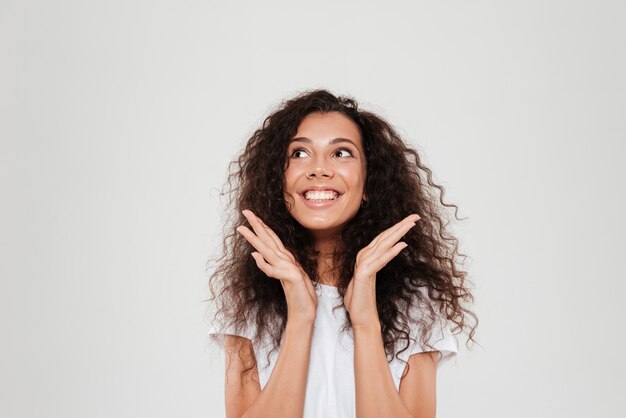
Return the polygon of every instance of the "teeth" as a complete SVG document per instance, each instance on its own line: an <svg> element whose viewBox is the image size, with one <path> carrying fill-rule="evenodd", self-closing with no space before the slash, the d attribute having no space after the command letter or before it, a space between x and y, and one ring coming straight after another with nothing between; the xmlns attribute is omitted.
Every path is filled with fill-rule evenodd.
<svg viewBox="0 0 626 418"><path fill-rule="evenodd" d="M307 191L304 196L306 200L332 200L336 199L338 195L336 192L328 191Z"/></svg>

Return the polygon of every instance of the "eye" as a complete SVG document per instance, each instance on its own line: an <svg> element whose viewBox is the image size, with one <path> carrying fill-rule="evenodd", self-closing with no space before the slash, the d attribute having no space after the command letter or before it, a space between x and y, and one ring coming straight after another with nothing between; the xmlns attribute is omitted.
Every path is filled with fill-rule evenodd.
<svg viewBox="0 0 626 418"><path fill-rule="evenodd" d="M302 148L298 148L294 150L291 153L290 157L295 158L303 158L299 156L297 156L297 153L301 152L306 153L306 150Z"/></svg>
<svg viewBox="0 0 626 418"><path fill-rule="evenodd" d="M350 157L352 156L352 152L349 149L345 148L341 148L337 150L336 149L335 154L342 153L346 153L347 155L344 154L345 157Z"/></svg>

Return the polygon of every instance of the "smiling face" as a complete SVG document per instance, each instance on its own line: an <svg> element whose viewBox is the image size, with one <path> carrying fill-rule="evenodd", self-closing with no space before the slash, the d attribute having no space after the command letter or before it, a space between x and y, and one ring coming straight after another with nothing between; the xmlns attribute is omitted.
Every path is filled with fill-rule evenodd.
<svg viewBox="0 0 626 418"><path fill-rule="evenodd" d="M358 212L362 199L368 200L364 195L366 171L366 163L362 139L359 128L350 118L338 112L321 113L317 112L308 115L302 120L287 149L287 167L284 173L284 197L291 215L317 238L336 237L347 223Z"/></svg>

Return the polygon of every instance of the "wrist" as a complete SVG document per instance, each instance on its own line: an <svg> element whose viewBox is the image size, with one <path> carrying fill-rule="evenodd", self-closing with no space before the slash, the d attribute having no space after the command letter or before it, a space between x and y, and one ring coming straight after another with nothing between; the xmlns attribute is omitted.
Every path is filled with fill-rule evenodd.
<svg viewBox="0 0 626 418"><path fill-rule="evenodd" d="M307 274L303 272L301 275L295 276L291 279L285 280L280 280L284 287L288 287L292 288L297 287L306 283L307 280L310 280L308 275Z"/></svg>
<svg viewBox="0 0 626 418"><path fill-rule="evenodd" d="M357 333L358 332L382 332L382 327L379 318L375 318L368 321L364 321L354 322L353 320L352 324L353 332Z"/></svg>
<svg viewBox="0 0 626 418"><path fill-rule="evenodd" d="M288 313L287 318L287 322L286 329L292 329L300 331L303 330L312 330L314 325L315 319L308 316L293 314Z"/></svg>

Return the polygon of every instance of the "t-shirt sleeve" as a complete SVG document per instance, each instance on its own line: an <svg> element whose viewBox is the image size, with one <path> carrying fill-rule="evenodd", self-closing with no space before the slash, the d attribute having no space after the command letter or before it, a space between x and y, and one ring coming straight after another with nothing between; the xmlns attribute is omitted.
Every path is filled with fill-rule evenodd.
<svg viewBox="0 0 626 418"><path fill-rule="evenodd" d="M406 340L402 340L398 342L396 356L389 365L391 370L395 385L398 390L401 382L402 376L412 355L424 352L438 351L440 354L437 364L437 371L444 364L452 361L456 356L458 351L456 339L452 333L450 328L445 321L436 319L431 327L431 333L426 344L421 344L421 333L423 325L415 321L411 321L409 325L409 333L411 339L408 346L404 351L400 352L406 345Z"/></svg>
<svg viewBox="0 0 626 418"><path fill-rule="evenodd" d="M223 351L224 349L224 339L225 335L232 335L244 337L253 340L254 336L254 331L249 325L242 329L237 329L222 316L218 314L211 323L210 329L208 333L210 342L213 346L218 348Z"/></svg>
<svg viewBox="0 0 626 418"><path fill-rule="evenodd" d="M420 353L436 351L440 353L437 364L437 371L443 365L451 362L456 358L458 351L457 341L452 332L451 322L442 316L439 309L436 309L439 305L429 299L426 289L420 289L424 298L411 308L411 317L408 322L410 340L406 349L401 352L407 344L405 339L398 342L397 355L400 365L396 362L396 366L391 368L398 383L406 366L403 361L408 363L410 356ZM430 327L426 336L428 341L422 342L422 331L425 326Z"/></svg>
<svg viewBox="0 0 626 418"><path fill-rule="evenodd" d="M439 302L431 300L429 296L426 288L419 288L423 299L411 308L411 312L413 319L409 321L411 341L407 350L402 353L403 360L407 361L411 355L424 352L437 351L440 353L439 359L437 365L437 369L455 359L458 352L458 348L456 339L452 332L451 322L442 316ZM422 343L421 338L422 328L428 325L430 334L426 342Z"/></svg>
<svg viewBox="0 0 626 418"><path fill-rule="evenodd" d="M434 351L438 351L440 355L437 365L438 370L442 365L452 361L456 356L458 352L457 342L451 331L451 328L448 322L439 318L433 322L431 329L431 335L426 344L420 343L419 336L422 328L416 323L411 324L411 337L416 339L416 341L411 341L408 349L402 354L406 354L406 362L411 355L424 352Z"/></svg>

